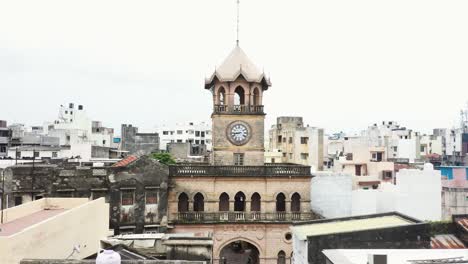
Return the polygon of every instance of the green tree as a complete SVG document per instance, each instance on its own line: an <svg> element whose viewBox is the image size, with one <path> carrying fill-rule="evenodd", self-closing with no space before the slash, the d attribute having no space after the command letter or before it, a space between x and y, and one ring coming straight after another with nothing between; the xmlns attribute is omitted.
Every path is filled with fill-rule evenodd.
<svg viewBox="0 0 468 264"><path fill-rule="evenodd" d="M154 153L150 155L152 158L157 160L162 163L168 165L176 164L176 162L172 156L168 153Z"/></svg>

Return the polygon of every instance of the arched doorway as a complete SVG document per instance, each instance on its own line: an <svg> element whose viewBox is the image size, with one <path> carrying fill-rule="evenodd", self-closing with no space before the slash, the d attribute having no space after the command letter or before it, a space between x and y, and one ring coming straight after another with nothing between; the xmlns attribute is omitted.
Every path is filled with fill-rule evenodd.
<svg viewBox="0 0 468 264"><path fill-rule="evenodd" d="M258 264L260 255L258 249L252 244L245 241L239 240L230 243L223 248L220 253L219 260L219 264Z"/></svg>
<svg viewBox="0 0 468 264"><path fill-rule="evenodd" d="M194 206L193 211L198 212L203 212L204 210L204 197L201 193L197 193L194 197Z"/></svg>
<svg viewBox="0 0 468 264"><path fill-rule="evenodd" d="M277 264L286 264L286 256L285 252L281 250L278 254L277 257Z"/></svg>
<svg viewBox="0 0 468 264"><path fill-rule="evenodd" d="M188 197L186 193L181 193L178 198L178 212L188 212L189 204Z"/></svg>
<svg viewBox="0 0 468 264"><path fill-rule="evenodd" d="M301 196L296 192L292 195L291 200L291 212L300 212L301 210Z"/></svg>
<svg viewBox="0 0 468 264"><path fill-rule="evenodd" d="M256 192L252 195L251 200L251 211L256 212L260 212L261 210L261 196Z"/></svg>
<svg viewBox="0 0 468 264"><path fill-rule="evenodd" d="M255 88L253 94L253 105L259 105L259 93L258 88Z"/></svg>
<svg viewBox="0 0 468 264"><path fill-rule="evenodd" d="M284 194L283 193L279 193L276 198L276 211L279 212L285 212L286 210L286 204L285 202L286 198Z"/></svg>
<svg viewBox="0 0 468 264"><path fill-rule="evenodd" d="M219 211L222 212L228 212L229 210L229 195L225 192L221 194L219 198Z"/></svg>
<svg viewBox="0 0 468 264"><path fill-rule="evenodd" d="M244 193L243 192L239 192L235 195L234 210L235 211L245 211L245 202L246 198Z"/></svg>
<svg viewBox="0 0 468 264"><path fill-rule="evenodd" d="M225 103L225 91L224 87L220 87L219 89L218 96L218 100L220 105L225 105L226 101Z"/></svg>
<svg viewBox="0 0 468 264"><path fill-rule="evenodd" d="M244 105L245 103L245 94L244 89L240 86L238 86L234 91L234 105Z"/></svg>

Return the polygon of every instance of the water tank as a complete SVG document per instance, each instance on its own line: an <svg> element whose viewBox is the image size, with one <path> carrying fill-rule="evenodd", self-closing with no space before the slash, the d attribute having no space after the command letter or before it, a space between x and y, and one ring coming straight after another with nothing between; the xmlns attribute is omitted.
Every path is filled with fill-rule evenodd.
<svg viewBox="0 0 468 264"><path fill-rule="evenodd" d="M120 254L112 250L103 250L103 252L99 253L96 259L96 264L121 264L121 259Z"/></svg>

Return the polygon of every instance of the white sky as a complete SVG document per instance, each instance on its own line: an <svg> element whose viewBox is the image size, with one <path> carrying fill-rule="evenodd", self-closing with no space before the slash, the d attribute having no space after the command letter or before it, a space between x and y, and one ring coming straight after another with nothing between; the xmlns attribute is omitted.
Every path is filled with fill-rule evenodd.
<svg viewBox="0 0 468 264"><path fill-rule="evenodd" d="M87 1L16 1L0 0L0 119L32 125L55 119L60 104L83 104L93 119L103 121L104 125L119 128L121 123L132 123L143 128L151 128L162 123L209 120L212 106L210 92L203 90L203 81L235 46L236 0L106 1L91 0ZM302 115L306 123L325 128L327 132L359 130L382 120L395 120L408 127L425 131L435 127L451 127L458 119L458 113L468 99L468 1L394 0L390 1L364 0L306 1L241 0L241 14L240 45L253 61L271 75L273 85L263 97L269 126L279 115Z"/></svg>

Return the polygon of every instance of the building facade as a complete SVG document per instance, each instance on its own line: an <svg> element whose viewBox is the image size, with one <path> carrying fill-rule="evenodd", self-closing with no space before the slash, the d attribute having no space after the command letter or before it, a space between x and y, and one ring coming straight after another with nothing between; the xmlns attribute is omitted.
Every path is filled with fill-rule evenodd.
<svg viewBox="0 0 468 264"><path fill-rule="evenodd" d="M314 171L323 170L324 155L324 133L323 129L314 127L304 126L302 117L277 117L277 125L273 125L269 132L269 150L275 152L282 152L282 159L276 162L310 165Z"/></svg>
<svg viewBox="0 0 468 264"><path fill-rule="evenodd" d="M48 197L66 197L94 199L104 197L111 208L109 212L110 226L116 234L127 233L164 232L166 228L163 222L167 222L167 204L168 170L166 166L153 159L145 156L138 158L134 156L130 156L109 167L95 167L66 162L57 164L27 164L11 166L4 170L5 182L0 182L0 186L4 185L5 199L2 208L14 207L29 202Z"/></svg>
<svg viewBox="0 0 468 264"><path fill-rule="evenodd" d="M205 86L213 95L212 134L213 144L211 161L209 165L188 164L171 166L169 173L171 182L169 191L168 204L169 223L174 226L173 233L202 232L213 234L213 263L273 263L289 260L292 253L292 238L289 228L292 222L317 218L309 208L310 194L310 166L275 164L264 165L264 127L263 94L270 85L270 81L255 66L241 49L238 44L227 58L209 79L205 81Z"/></svg>
<svg viewBox="0 0 468 264"><path fill-rule="evenodd" d="M138 128L129 124L122 124L121 129L121 136L120 149L124 151L128 151L129 154L134 154L143 155L158 151L159 149L159 133L139 133Z"/></svg>
<svg viewBox="0 0 468 264"><path fill-rule="evenodd" d="M211 127L209 123L203 122L195 123L197 122L188 122L186 123L177 123L173 125L165 125L157 127L156 130L159 135L160 139L160 144L159 149L165 151L167 150L167 144L172 143L190 143L194 146L206 146L205 148L210 152L212 148L212 136Z"/></svg>

